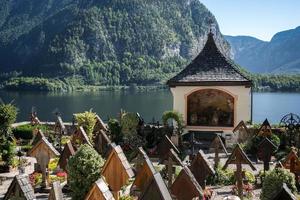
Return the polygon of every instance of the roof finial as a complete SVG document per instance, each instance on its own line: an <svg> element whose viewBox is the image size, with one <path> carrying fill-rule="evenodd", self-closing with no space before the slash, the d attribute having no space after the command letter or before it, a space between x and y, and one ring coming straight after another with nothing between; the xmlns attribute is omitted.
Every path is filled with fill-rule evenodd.
<svg viewBox="0 0 300 200"><path fill-rule="evenodd" d="M213 19L209 19L208 24L209 22L209 34L214 35L213 31L214 23Z"/></svg>

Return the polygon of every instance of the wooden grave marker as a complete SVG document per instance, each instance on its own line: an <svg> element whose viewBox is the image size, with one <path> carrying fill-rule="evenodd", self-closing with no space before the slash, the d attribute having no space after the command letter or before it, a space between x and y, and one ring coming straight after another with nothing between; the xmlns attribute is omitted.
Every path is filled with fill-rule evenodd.
<svg viewBox="0 0 300 200"><path fill-rule="evenodd" d="M233 150L230 156L226 162L223 168L224 169L226 169L230 163L236 165L236 176L238 192L238 196L242 199L243 199L243 183L242 168L242 164L246 164L250 166L252 170L256 170L256 168L255 167L247 156L242 149L238 143Z"/></svg>
<svg viewBox="0 0 300 200"><path fill-rule="evenodd" d="M34 190L31 184L30 183L28 175L24 174L20 175L15 176L8 189L3 199L4 200L19 199L28 200L32 200L36 199L34 194Z"/></svg>
<svg viewBox="0 0 300 200"><path fill-rule="evenodd" d="M87 144L91 146L92 146L92 145L85 131L81 125L80 127L78 127L74 133L73 133L71 141L72 141L73 146L75 146L76 147L81 145L82 144Z"/></svg>
<svg viewBox="0 0 300 200"><path fill-rule="evenodd" d="M186 166L184 165L172 148L171 150L170 150L175 157L173 157L179 161L176 161L181 163L182 169L179 174L176 178L172 185L170 189L172 195L174 195L178 200L197 199L202 199L203 195L203 191L190 169Z"/></svg>
<svg viewBox="0 0 300 200"><path fill-rule="evenodd" d="M199 151L194 158L191 164L190 169L196 179L202 188L205 188L206 184L206 180L208 176L216 174L215 173L215 171L211 166L205 154L202 150L199 150Z"/></svg>
<svg viewBox="0 0 300 200"><path fill-rule="evenodd" d="M36 129L33 131L33 135L34 135L30 143L32 145L34 145L44 137L45 137L44 132L43 134L42 130L38 129Z"/></svg>
<svg viewBox="0 0 300 200"><path fill-rule="evenodd" d="M220 151L226 154L227 157L228 153L227 150L220 136L218 134L214 139L210 146L210 149L213 149L215 154L214 161L214 166L217 167L220 161L219 155Z"/></svg>
<svg viewBox="0 0 300 200"><path fill-rule="evenodd" d="M272 129L270 124L268 120L266 118L265 120L259 129L256 135L266 137L270 137L272 134Z"/></svg>
<svg viewBox="0 0 300 200"><path fill-rule="evenodd" d="M34 157L36 158L37 162L39 165L42 172L42 183L41 185L44 189L44 187L48 187L48 183L47 180L48 176L46 173L50 159L60 156L59 152L55 149L49 141L44 137L42 137L38 143L34 146L32 148L28 153L29 156Z"/></svg>
<svg viewBox="0 0 300 200"><path fill-rule="evenodd" d="M104 132L108 132L109 131L107 126L103 121L97 114L96 116L96 123L94 127L94 133L96 133L100 131L101 130L106 131Z"/></svg>
<svg viewBox="0 0 300 200"><path fill-rule="evenodd" d="M246 125L244 121L242 121L244 120L240 121L238 125L233 129L233 132L236 136L238 144L239 143L243 143L248 140L251 136L249 130Z"/></svg>
<svg viewBox="0 0 300 200"><path fill-rule="evenodd" d="M138 152L139 150L138 155L141 158L137 159L142 163L138 165L140 166L138 168L137 166L137 171L136 176L131 188L131 191L136 190L143 192L148 184L149 184L153 176L156 172L156 171L151 161L147 155L144 151L142 147L139 147Z"/></svg>
<svg viewBox="0 0 300 200"><path fill-rule="evenodd" d="M62 120L61 116L57 116L57 118L54 128L54 132L59 135L63 135L67 133L66 128Z"/></svg>
<svg viewBox="0 0 300 200"><path fill-rule="evenodd" d="M297 199L299 200L291 191L284 182L280 190L279 191L275 191L275 193L271 199L272 200L297 200Z"/></svg>
<svg viewBox="0 0 300 200"><path fill-rule="evenodd" d="M65 171L67 171L67 166L68 160L71 156L75 155L75 149L73 147L72 143L69 141L70 142L66 143L63 150L59 160L58 163L59 167Z"/></svg>
<svg viewBox="0 0 300 200"><path fill-rule="evenodd" d="M114 199L113 195L109 189L109 188L106 182L101 178L99 178L93 185L89 192L88 193L85 199L86 200L115 200L115 197Z"/></svg>
<svg viewBox="0 0 300 200"><path fill-rule="evenodd" d="M165 135L162 140L158 145L158 156L160 160L161 161L166 158L170 151L170 149L172 149L178 154L180 153L178 149L173 143L167 135Z"/></svg>
<svg viewBox="0 0 300 200"><path fill-rule="evenodd" d="M146 187L145 189L138 199L139 200L172 200L171 194L169 193L168 189L163 180L159 172L156 172L150 182Z"/></svg>
<svg viewBox="0 0 300 200"><path fill-rule="evenodd" d="M59 181L55 181L54 183L53 181L52 187L49 194L48 200L63 200L62 186L61 185Z"/></svg>
<svg viewBox="0 0 300 200"><path fill-rule="evenodd" d="M285 169L289 169L290 171L291 172L295 174L295 176L298 176L300 173L300 162L299 158L297 154L297 150L294 148L292 148L290 152L287 156L285 160L282 163L282 164Z"/></svg>
<svg viewBox="0 0 300 200"><path fill-rule="evenodd" d="M277 146L270 141L266 136L263 141L258 145L258 155L259 159L263 160L264 164L264 171L268 171L270 168L270 164L271 158L274 152L277 148Z"/></svg>
<svg viewBox="0 0 300 200"><path fill-rule="evenodd" d="M108 154L110 150L111 145L110 144L112 143L110 139L104 130L100 130L95 138L94 146L97 151L102 157L107 158Z"/></svg>
<svg viewBox="0 0 300 200"><path fill-rule="evenodd" d="M112 148L112 149L102 169L102 174L105 178L108 184L111 189L115 199L118 199L118 194L122 187L127 183L129 179L134 177L134 173L130 164L129 163L120 146L113 143L111 144Z"/></svg>

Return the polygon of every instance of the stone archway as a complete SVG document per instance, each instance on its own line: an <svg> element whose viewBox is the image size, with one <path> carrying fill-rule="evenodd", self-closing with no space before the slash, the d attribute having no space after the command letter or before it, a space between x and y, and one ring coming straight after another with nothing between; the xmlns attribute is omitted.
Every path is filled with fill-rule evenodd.
<svg viewBox="0 0 300 200"><path fill-rule="evenodd" d="M188 95L187 100L187 126L203 126L224 127L234 127L234 105L235 101L233 96L223 91L215 89L204 89L202 90L198 90Z"/></svg>

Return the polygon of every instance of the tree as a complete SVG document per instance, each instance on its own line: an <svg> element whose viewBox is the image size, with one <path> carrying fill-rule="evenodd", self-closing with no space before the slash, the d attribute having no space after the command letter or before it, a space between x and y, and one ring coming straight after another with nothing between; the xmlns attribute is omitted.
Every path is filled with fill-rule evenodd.
<svg viewBox="0 0 300 200"><path fill-rule="evenodd" d="M274 170L266 172L266 174L263 183L262 192L260 198L262 200L271 200L274 194L275 193L280 190L284 182L285 183L286 183L289 189L294 193L296 190L295 181L295 177L292 173L285 169L279 168L275 168Z"/></svg>
<svg viewBox="0 0 300 200"><path fill-rule="evenodd" d="M93 148L86 144L83 144L79 149L74 156L69 159L67 167L69 184L72 191L72 199L78 200L83 199L87 193L94 182L99 179L102 166L104 165L104 160Z"/></svg>
<svg viewBox="0 0 300 200"><path fill-rule="evenodd" d="M11 132L10 128L11 124L15 122L16 120L18 109L12 104L1 104L0 107L0 127L1 135L5 135Z"/></svg>
<svg viewBox="0 0 300 200"><path fill-rule="evenodd" d="M83 112L85 113L80 113L74 114L77 122L79 126L82 126L86 132L90 140L90 142L93 142L93 130L96 123L96 113L92 112L92 110L88 111Z"/></svg>
<svg viewBox="0 0 300 200"><path fill-rule="evenodd" d="M14 105L10 104L1 104L0 107L0 151L2 158L4 162L4 166L6 170L8 169L9 165L11 165L13 160L14 154L14 145L8 138L10 137L11 131L11 124L15 122L18 110Z"/></svg>

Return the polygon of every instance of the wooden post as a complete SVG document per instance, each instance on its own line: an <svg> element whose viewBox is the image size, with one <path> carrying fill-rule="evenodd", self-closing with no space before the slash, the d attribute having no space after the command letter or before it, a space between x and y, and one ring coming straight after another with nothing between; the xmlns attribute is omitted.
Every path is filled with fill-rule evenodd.
<svg viewBox="0 0 300 200"><path fill-rule="evenodd" d="M242 149L238 143L234 149L233 149L232 153L226 162L223 168L224 169L226 169L227 168L229 164L235 164L236 166L236 177L237 181L238 195L241 199L242 200L243 198L243 181L242 168L242 164L248 164L253 169L251 170L256 170L256 169L252 163Z"/></svg>
<svg viewBox="0 0 300 200"><path fill-rule="evenodd" d="M241 199L242 200L243 200L243 182L242 171L242 167L241 158L237 158L237 162L236 166L237 170L236 173L238 193L238 195Z"/></svg>
<svg viewBox="0 0 300 200"><path fill-rule="evenodd" d="M172 185L173 177L173 162L171 156L169 156L167 166L168 181L168 187L169 189Z"/></svg>
<svg viewBox="0 0 300 200"><path fill-rule="evenodd" d="M259 159L263 160L264 164L264 171L268 171L270 167L270 163L273 152L277 149L277 146L275 145L266 137L258 146L258 155Z"/></svg>

